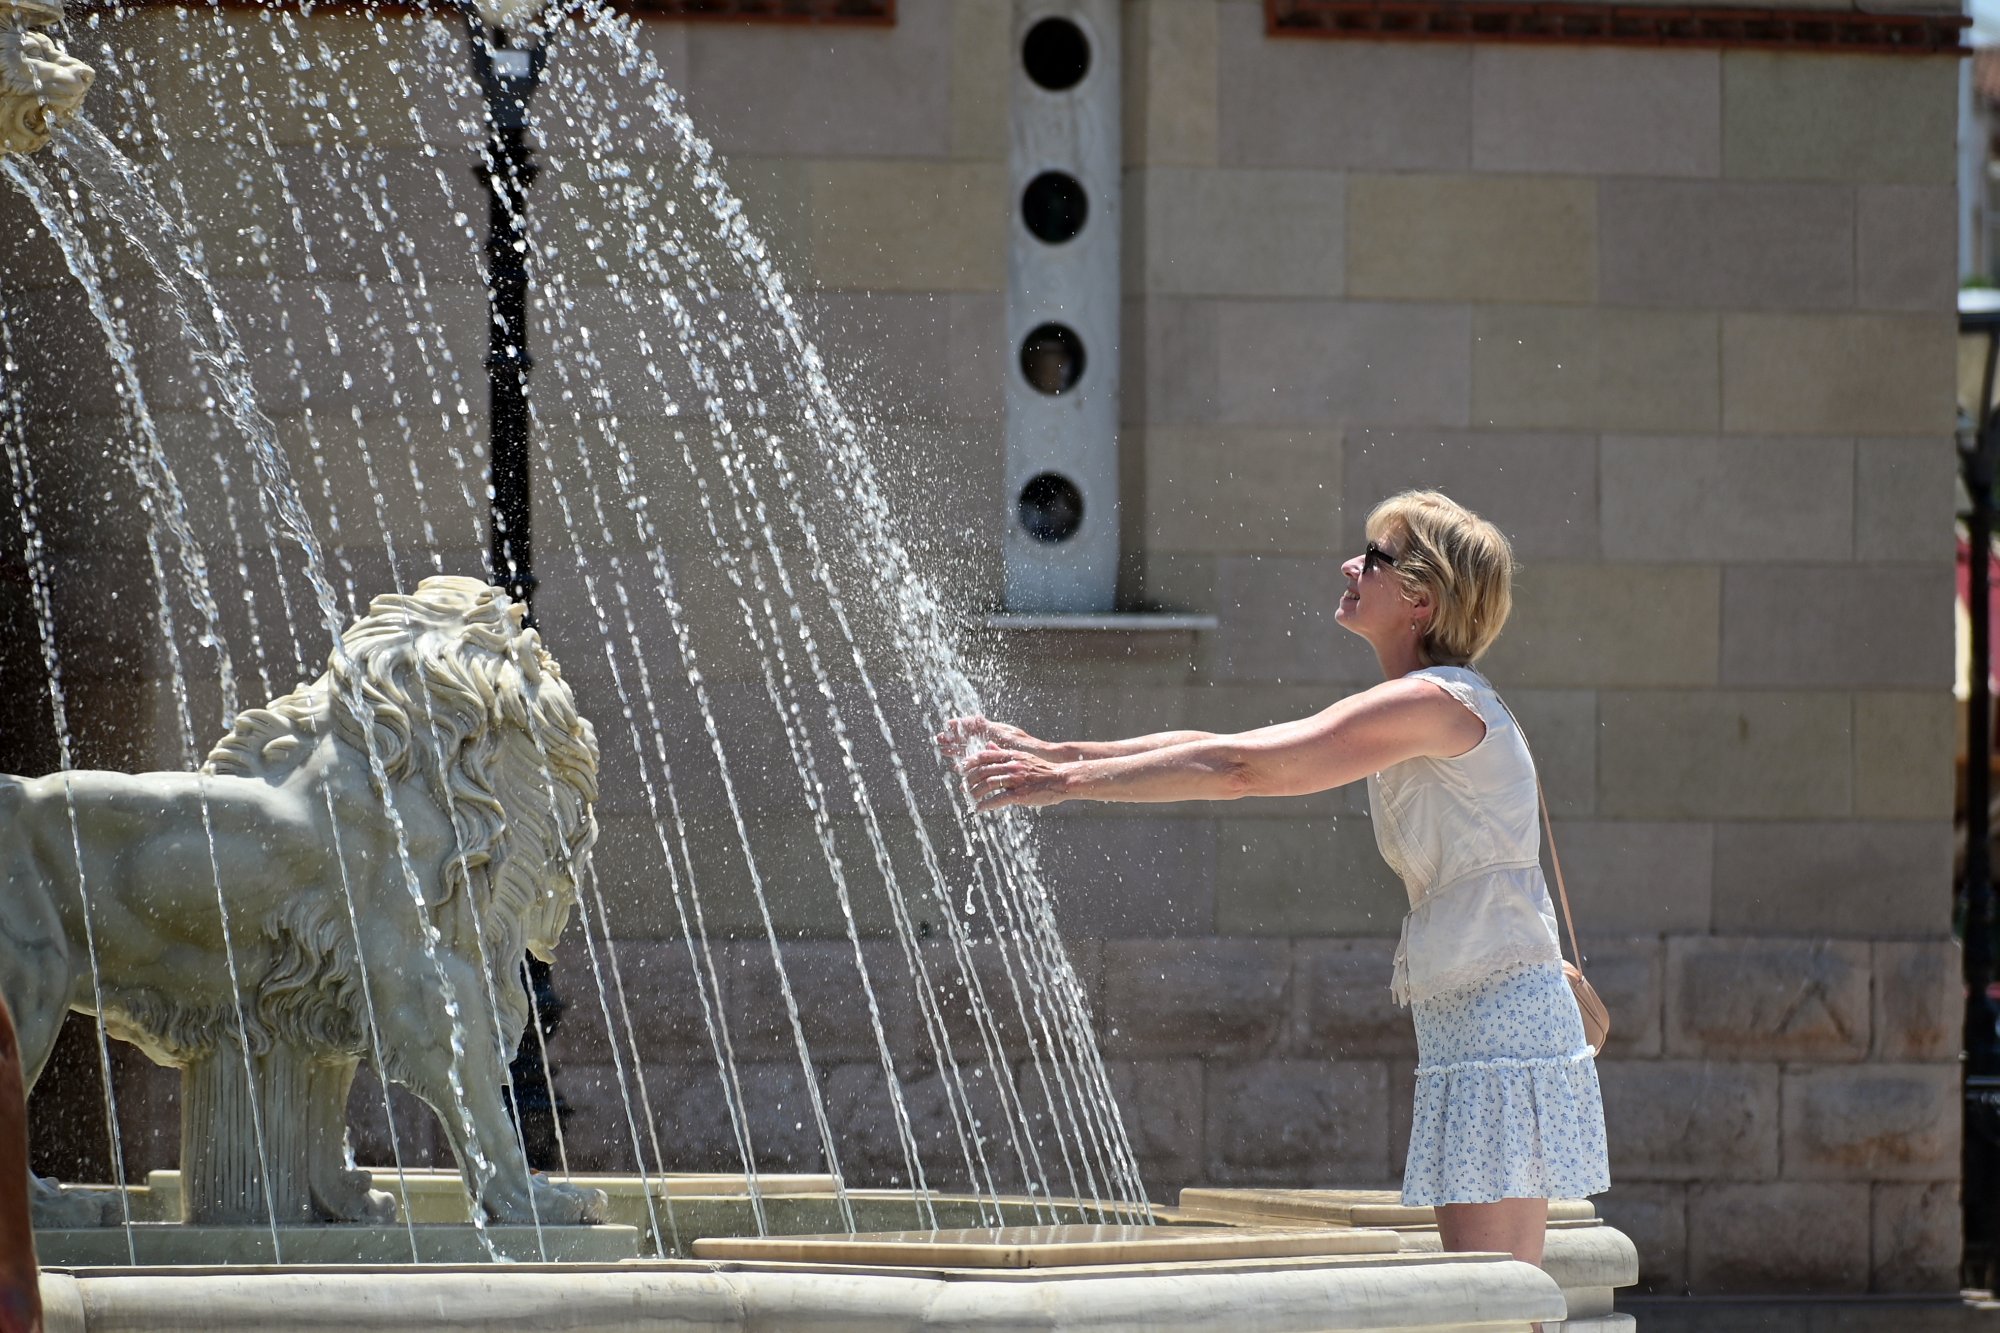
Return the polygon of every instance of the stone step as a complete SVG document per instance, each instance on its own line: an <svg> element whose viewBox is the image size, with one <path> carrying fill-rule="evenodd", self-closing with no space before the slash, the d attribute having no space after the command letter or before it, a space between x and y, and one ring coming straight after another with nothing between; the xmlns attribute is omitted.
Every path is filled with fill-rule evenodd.
<svg viewBox="0 0 2000 1333"><path fill-rule="evenodd" d="M1433 1208L1403 1206L1398 1192L1387 1190L1300 1190L1191 1187L1183 1190L1175 1220L1231 1221L1269 1226L1315 1223L1332 1227L1392 1227L1406 1252L1437 1254L1441 1249ZM1563 1290L1573 1321L1612 1314L1614 1291L1638 1281L1638 1253L1632 1241L1621 1232L1600 1222L1588 1200L1552 1200L1542 1266Z"/></svg>
<svg viewBox="0 0 2000 1333"><path fill-rule="evenodd" d="M823 1263L891 1267L1024 1269L1364 1254L1395 1254L1401 1251L1396 1233L1375 1230L1117 1225L1054 1225L826 1235L714 1237L694 1242L693 1254L700 1259Z"/></svg>

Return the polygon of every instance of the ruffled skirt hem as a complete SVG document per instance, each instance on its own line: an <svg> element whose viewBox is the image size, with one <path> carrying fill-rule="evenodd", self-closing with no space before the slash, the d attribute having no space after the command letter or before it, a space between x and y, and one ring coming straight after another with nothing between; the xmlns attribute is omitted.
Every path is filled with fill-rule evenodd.
<svg viewBox="0 0 2000 1333"><path fill-rule="evenodd" d="M1600 1086L1594 1060L1586 1048L1573 1055L1536 1058L1488 1058L1417 1068L1411 1140L1402 1192L1408 1206L1493 1202L1508 1198L1583 1198L1610 1188Z"/></svg>

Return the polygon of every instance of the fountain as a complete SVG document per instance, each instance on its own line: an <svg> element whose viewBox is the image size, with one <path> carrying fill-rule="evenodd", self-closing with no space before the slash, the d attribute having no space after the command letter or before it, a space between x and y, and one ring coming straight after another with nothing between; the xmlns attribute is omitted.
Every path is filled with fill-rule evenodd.
<svg viewBox="0 0 2000 1333"><path fill-rule="evenodd" d="M1524 1328L1533 1319L1615 1327L1609 1291L1633 1278L1631 1246L1578 1204L1558 1210L1547 1274L1496 1256L1438 1256L1427 1216L1362 1191L1211 1191L1153 1205L1037 871L1031 825L977 816L923 743L940 718L981 706L942 601L901 540L871 450L880 440L810 339L773 259L627 18L578 0L536 18L552 99L536 123L554 182L548 219L505 212L540 280L534 458L553 518L537 629L482 532L485 449L452 336L453 287L486 283L444 156L481 136L422 102L465 91L455 15L374 16L355 33L369 84L308 21L285 9L177 17L193 77L219 81L216 127L179 128L128 46L104 45L120 140L147 146L139 164L78 113L91 72L42 31L61 11L42 0L8 11L9 149L54 155L3 164L73 277L114 369L102 456L133 505L166 694L157 717L184 763L126 775L74 763L63 584L52 562L45 474L5 312L0 310L1 415L59 762L49 776L9 780L0 976L32 1055L70 1009L94 1016L113 1181L39 1189L37 1210L51 1327L667 1327L1199 1328L1247 1316L1272 1329ZM570 916L574 985L600 1025L625 1171L534 1170L510 1108L509 1057L536 1023L518 959L553 952ZM179 1169L125 1182L110 1038L182 1071ZM851 968L858 1059L829 1074L795 970L799 883ZM695 1097L639 1035L647 992L620 924L647 914L691 998L686 1044L712 1061ZM674 1117L660 1098L723 1128L736 1171L678 1171ZM429 1107L455 1170L430 1169L392 1086ZM645 893L605 886L592 842L610 820ZM387 1165L354 1161L350 1115L374 1101ZM175 334L162 349L135 337L129 304L143 296ZM416 202L454 220L435 254L413 241ZM773 998L755 1024L740 1009L752 960ZM882 1127L858 1150L845 1131L864 1106ZM413 163L437 195L386 184ZM907 995L907 1034L883 995ZM616 122L652 155L603 135Z"/></svg>

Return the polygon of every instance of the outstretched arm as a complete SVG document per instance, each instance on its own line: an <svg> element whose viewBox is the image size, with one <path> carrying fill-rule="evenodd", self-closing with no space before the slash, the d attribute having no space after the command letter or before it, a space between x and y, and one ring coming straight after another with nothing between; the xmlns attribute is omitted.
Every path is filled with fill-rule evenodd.
<svg viewBox="0 0 2000 1333"><path fill-rule="evenodd" d="M1227 736L1208 736L1136 754L1062 762L993 746L968 758L964 773L981 810L1011 805L1042 806L1078 799L1149 802L1301 795L1342 785L1412 757L1461 755L1482 740L1485 728L1475 715L1430 683L1408 679L1387 682L1304 719Z"/></svg>
<svg viewBox="0 0 2000 1333"><path fill-rule="evenodd" d="M957 762L984 744L1021 752L1056 762L1071 763L1084 760L1122 757L1194 742L1216 739L1216 733L1192 730L1169 731L1118 740L1053 742L1040 740L1014 725L976 716L950 719L936 738L947 757Z"/></svg>

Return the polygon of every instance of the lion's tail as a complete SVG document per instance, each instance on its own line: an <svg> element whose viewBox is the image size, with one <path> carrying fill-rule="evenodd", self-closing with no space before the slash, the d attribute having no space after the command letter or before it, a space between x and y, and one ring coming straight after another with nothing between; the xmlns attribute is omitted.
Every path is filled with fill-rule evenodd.
<svg viewBox="0 0 2000 1333"><path fill-rule="evenodd" d="M300 708L286 708L297 696L288 696L268 708L252 708L239 713L229 733L220 739L211 751L204 766L207 772L228 776L265 777L288 770L311 750L299 721Z"/></svg>

